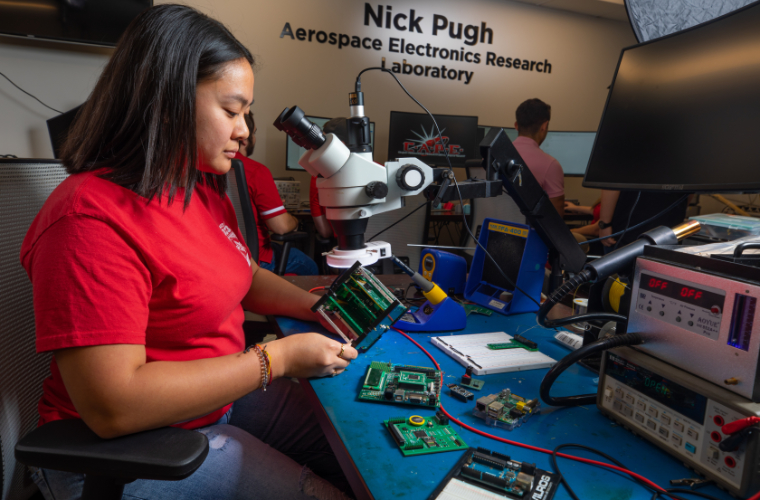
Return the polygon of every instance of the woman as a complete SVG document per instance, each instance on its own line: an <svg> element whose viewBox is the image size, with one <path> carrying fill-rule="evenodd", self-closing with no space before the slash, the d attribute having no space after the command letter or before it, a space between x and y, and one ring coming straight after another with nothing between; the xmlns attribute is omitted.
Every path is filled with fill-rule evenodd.
<svg viewBox="0 0 760 500"><path fill-rule="evenodd" d="M599 228L598 223L600 216L601 198L595 201L591 206L580 206L568 201L565 201L565 212L587 215L592 215L592 220L588 225L572 228L571 232L582 235L588 238L595 238L599 236Z"/></svg>
<svg viewBox="0 0 760 500"><path fill-rule="evenodd" d="M125 498L340 498L340 492L313 472L345 487L345 480L297 384L289 378L334 375L342 372L357 352L316 332L298 335L245 349L242 328L244 309L316 321L310 308L317 299L253 264L239 232L233 208L225 193L225 177L241 140L249 135L243 117L253 100L253 57L221 24L185 6L161 5L145 11L128 27L68 137L62 158L71 176L53 192L30 228L22 247L21 260L33 283L38 351L54 351L50 377L46 378L39 408L42 423L65 418L82 418L98 436L109 438L169 425L199 430L209 437L211 452L197 472L180 482L136 481L125 486ZM82 475L38 469L34 478L47 498L76 498L81 495Z"/></svg>
<svg viewBox="0 0 760 500"><path fill-rule="evenodd" d="M258 231L258 244L259 248L258 261L260 267L274 272L281 261L283 256L283 244L272 244L270 237L270 231L279 235L290 233L298 228L298 219L286 211L270 171L265 165L249 158L253 153L256 141L256 127L252 112L244 115L249 134L246 140L240 142L239 152L236 157L243 162L247 186ZM289 250L285 271L286 274L304 275L319 275L319 269L314 261L297 248L293 247Z"/></svg>

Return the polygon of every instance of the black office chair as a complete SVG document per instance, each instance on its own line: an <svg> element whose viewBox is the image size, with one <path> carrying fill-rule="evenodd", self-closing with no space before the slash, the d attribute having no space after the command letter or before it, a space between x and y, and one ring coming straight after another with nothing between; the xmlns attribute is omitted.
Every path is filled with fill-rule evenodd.
<svg viewBox="0 0 760 500"><path fill-rule="evenodd" d="M281 243L283 247L280 260L277 262L275 271L277 275L284 276L286 269L290 250L296 242L307 240L309 237L309 233L295 230L283 235L275 234L270 234L270 240Z"/></svg>
<svg viewBox="0 0 760 500"><path fill-rule="evenodd" d="M0 319L0 401L4 402L0 416L0 456L2 460L2 473L0 477L0 500L26 500L36 491L22 464L26 465L86 474L83 499L120 499L125 484L137 479L178 480L189 476L202 464L208 452L208 439L202 433L176 428L163 428L108 440L99 438L80 420L65 420L53 422L37 428L37 404L41 394L43 380L49 374L50 354L36 354L32 286L19 260L21 243L33 219L53 189L68 176L59 162L51 160L0 159Z"/></svg>
<svg viewBox="0 0 760 500"><path fill-rule="evenodd" d="M258 234L255 217L253 212L252 205L247 186L244 168L242 161L237 159L232 159L232 169L227 173L227 192L235 210L241 232L251 253L251 257L254 262L258 262L258 255L259 251L258 240Z"/></svg>

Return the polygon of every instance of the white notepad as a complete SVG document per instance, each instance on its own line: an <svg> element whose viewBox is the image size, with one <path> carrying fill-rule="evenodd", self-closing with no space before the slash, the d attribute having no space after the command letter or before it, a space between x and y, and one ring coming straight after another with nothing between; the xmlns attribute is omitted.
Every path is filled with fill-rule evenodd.
<svg viewBox="0 0 760 500"><path fill-rule="evenodd" d="M490 333L444 336L431 338L432 343L441 349L465 367L472 366L474 374L479 375L538 369L550 367L556 364L555 360L538 351L532 352L521 348L496 350L488 349L487 344L506 343L512 341L512 337L504 332L492 332Z"/></svg>

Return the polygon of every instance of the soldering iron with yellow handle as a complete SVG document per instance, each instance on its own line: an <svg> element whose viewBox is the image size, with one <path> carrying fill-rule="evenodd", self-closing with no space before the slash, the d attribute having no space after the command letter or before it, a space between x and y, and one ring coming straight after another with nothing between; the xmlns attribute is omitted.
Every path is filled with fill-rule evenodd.
<svg viewBox="0 0 760 500"><path fill-rule="evenodd" d="M390 256L391 260L405 272L420 289L427 300L415 312L406 314L394 324L399 328L409 332L431 332L463 330L466 326L466 313L463 307L451 298L438 286L410 268L395 256Z"/></svg>

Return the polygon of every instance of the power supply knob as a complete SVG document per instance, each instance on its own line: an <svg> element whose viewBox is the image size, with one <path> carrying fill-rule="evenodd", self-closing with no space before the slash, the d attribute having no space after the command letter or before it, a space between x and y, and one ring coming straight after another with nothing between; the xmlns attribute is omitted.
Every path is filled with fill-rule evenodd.
<svg viewBox="0 0 760 500"><path fill-rule="evenodd" d="M384 182L378 181L373 181L365 186L365 194L371 198L377 199L381 199L386 197L388 193L388 186Z"/></svg>
<svg viewBox="0 0 760 500"><path fill-rule="evenodd" d="M410 191L418 189L423 185L425 177L423 172L417 165L408 164L401 167L397 172L396 179L398 186L405 190Z"/></svg>

